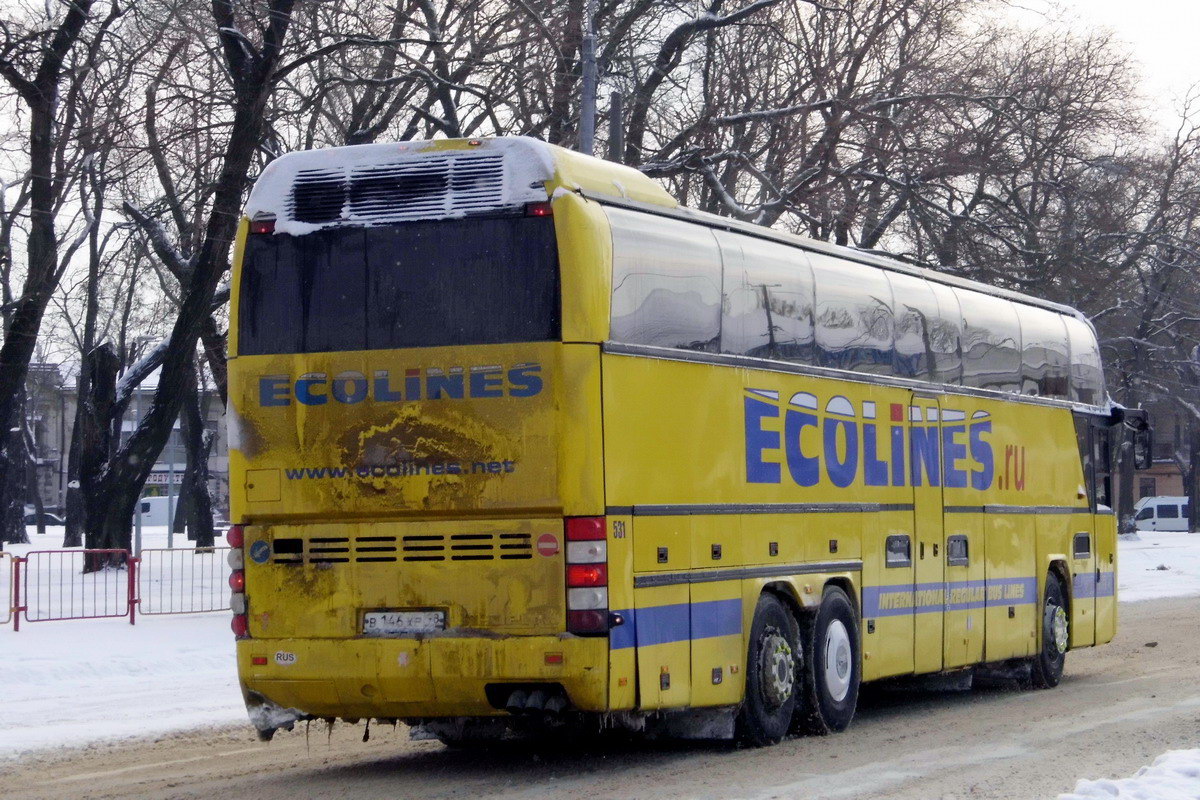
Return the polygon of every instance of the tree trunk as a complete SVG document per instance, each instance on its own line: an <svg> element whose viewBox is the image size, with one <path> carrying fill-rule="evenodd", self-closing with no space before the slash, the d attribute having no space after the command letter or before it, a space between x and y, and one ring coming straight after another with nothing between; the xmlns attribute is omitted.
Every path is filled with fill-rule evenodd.
<svg viewBox="0 0 1200 800"><path fill-rule="evenodd" d="M0 463L7 463L13 466L4 472L3 481L0 485L0 523L4 526L0 532L0 540L11 544L29 543L24 521L24 508L26 499L27 471L25 466L28 458L26 451L24 434L19 431L5 436L0 454ZM17 423L23 426L24 408L24 390L18 393L15 410Z"/></svg>
<svg viewBox="0 0 1200 800"><path fill-rule="evenodd" d="M181 430L187 453L187 463L183 484L187 487L186 501L181 491L180 509L186 519L189 537L194 540L197 548L214 546L212 504L209 489L208 460L213 438L205 429L202 398L193 372L180 416Z"/></svg>
<svg viewBox="0 0 1200 800"><path fill-rule="evenodd" d="M88 370L91 377L88 395L79 399L83 412L78 425L79 467L79 490L84 508L84 540L89 548L128 547L129 542L119 543L106 539L99 524L110 501L107 484L102 478L102 472L112 450L114 436L119 436L119 424L113 425L117 376L120 366L119 359L112 345L105 343L93 349L86 357L89 361Z"/></svg>

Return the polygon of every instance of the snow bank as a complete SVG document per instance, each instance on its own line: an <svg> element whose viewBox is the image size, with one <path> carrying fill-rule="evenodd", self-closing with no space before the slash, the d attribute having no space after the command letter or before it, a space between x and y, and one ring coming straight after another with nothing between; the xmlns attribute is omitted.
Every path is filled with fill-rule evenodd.
<svg viewBox="0 0 1200 800"><path fill-rule="evenodd" d="M1139 532L1137 541L1122 539L1118 545L1118 597L1120 601L1130 602L1171 597L1200 595L1200 534Z"/></svg>
<svg viewBox="0 0 1200 800"><path fill-rule="evenodd" d="M1114 780L1079 780L1073 792L1059 795L1058 800L1110 800L1115 797L1121 800L1200 800L1200 749L1170 751L1158 757L1152 765L1140 769L1133 777Z"/></svg>
<svg viewBox="0 0 1200 800"><path fill-rule="evenodd" d="M222 724L247 722L236 676L233 639L227 612L201 615L139 618L135 627L120 619L23 624L18 634L9 627L0 628L0 674L5 675L0 718L0 761L31 750Z"/></svg>
<svg viewBox="0 0 1200 800"><path fill-rule="evenodd" d="M233 636L229 627L229 611L204 614L156 617L139 615L135 627L125 618L22 623L21 632L13 632L11 624L0 627L0 673L6 677L0 696L0 761L33 750L230 723L247 723L236 675ZM31 544L6 546L14 554L24 555L30 551L60 549L64 528L52 526L44 536L28 528ZM142 595L149 605L168 606L162 595L164 584L147 576ZM149 549L167 546L166 527L145 527L142 544ZM176 535L174 544L187 546L170 554L178 559L201 558L212 560L213 556L195 556L184 535ZM201 599L218 590L222 606L229 591L223 584L220 588L201 586ZM6 559L0 561L0 581L7 580ZM224 584L224 571L205 582ZM224 556L215 556L224 566Z"/></svg>

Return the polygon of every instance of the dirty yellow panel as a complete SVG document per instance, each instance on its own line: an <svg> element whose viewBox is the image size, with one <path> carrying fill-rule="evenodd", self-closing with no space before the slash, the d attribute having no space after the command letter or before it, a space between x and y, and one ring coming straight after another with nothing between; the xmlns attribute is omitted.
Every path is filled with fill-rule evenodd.
<svg viewBox="0 0 1200 800"><path fill-rule="evenodd" d="M681 707L690 702L691 661L689 585L685 584L636 589L636 629L639 701L641 709Z"/></svg>
<svg viewBox="0 0 1200 800"><path fill-rule="evenodd" d="M691 664L692 684L690 705L699 707L735 704L742 699L747 655L746 642L748 631L743 629L743 582L739 580L696 583L691 585L691 629L692 645Z"/></svg>

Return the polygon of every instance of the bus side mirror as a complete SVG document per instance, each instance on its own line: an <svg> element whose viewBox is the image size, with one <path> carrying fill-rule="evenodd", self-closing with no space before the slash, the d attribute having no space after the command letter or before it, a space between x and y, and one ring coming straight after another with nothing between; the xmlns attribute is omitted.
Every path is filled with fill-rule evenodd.
<svg viewBox="0 0 1200 800"><path fill-rule="evenodd" d="M1153 466L1153 437L1152 430L1148 425L1134 430L1132 435L1134 467L1138 470L1147 470Z"/></svg>

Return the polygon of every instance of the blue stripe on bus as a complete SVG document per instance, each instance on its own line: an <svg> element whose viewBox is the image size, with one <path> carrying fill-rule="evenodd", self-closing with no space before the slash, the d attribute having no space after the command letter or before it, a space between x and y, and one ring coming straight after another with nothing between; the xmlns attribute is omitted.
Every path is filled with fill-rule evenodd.
<svg viewBox="0 0 1200 800"><path fill-rule="evenodd" d="M1033 578L1003 579L922 583L914 585L870 586L863 588L863 617L869 618L976 609L997 606L1034 604L1037 600L1037 580Z"/></svg>
<svg viewBox="0 0 1200 800"><path fill-rule="evenodd" d="M921 583L914 585L869 586L863 588L863 618L873 618L1037 603L1037 578L1005 579ZM742 630L742 600L732 599L668 605L618 611L626 622L610 631L610 645L613 650L740 634ZM1073 583L1075 598L1112 597L1115 593L1115 572L1100 572L1099 578L1090 573L1075 576Z"/></svg>
<svg viewBox="0 0 1200 800"><path fill-rule="evenodd" d="M618 611L626 622L610 631L610 645L612 649L622 649L637 646L645 646L742 634L742 600L736 599L666 605Z"/></svg>
<svg viewBox="0 0 1200 800"><path fill-rule="evenodd" d="M1073 580L1073 597L1088 598L1112 597L1115 592L1115 572L1102 572L1098 574L1091 573L1077 574Z"/></svg>

